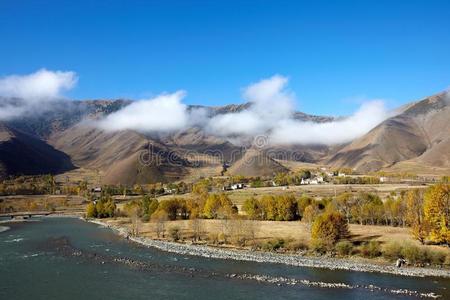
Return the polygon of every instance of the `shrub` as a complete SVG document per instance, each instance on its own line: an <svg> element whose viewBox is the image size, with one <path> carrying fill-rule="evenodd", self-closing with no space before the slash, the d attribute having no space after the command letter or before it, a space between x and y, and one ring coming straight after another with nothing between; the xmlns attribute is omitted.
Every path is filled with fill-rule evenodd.
<svg viewBox="0 0 450 300"><path fill-rule="evenodd" d="M450 267L450 254L447 254L445 258L444 264L445 266Z"/></svg>
<svg viewBox="0 0 450 300"><path fill-rule="evenodd" d="M432 264L437 265L443 265L446 259L446 255L444 252L437 250L429 249L426 253L427 261Z"/></svg>
<svg viewBox="0 0 450 300"><path fill-rule="evenodd" d="M412 264L424 263L427 259L426 255L426 251L422 248L414 245L408 244L410 245L405 245L402 249L402 254L407 261Z"/></svg>
<svg viewBox="0 0 450 300"><path fill-rule="evenodd" d="M403 254L402 253L402 246L397 243L387 243L383 248L382 253L383 257L389 260L396 260L400 258L404 258Z"/></svg>
<svg viewBox="0 0 450 300"><path fill-rule="evenodd" d="M373 258L377 257L381 255L381 251L379 242L375 241L371 241L367 243L363 244L360 250L363 257L372 258Z"/></svg>
<svg viewBox="0 0 450 300"><path fill-rule="evenodd" d="M216 244L218 243L218 234L216 233L209 233L207 237L207 238L211 243Z"/></svg>
<svg viewBox="0 0 450 300"><path fill-rule="evenodd" d="M150 216L147 214L145 214L141 217L141 221L144 222L149 222L150 220Z"/></svg>
<svg viewBox="0 0 450 300"><path fill-rule="evenodd" d="M263 244L263 249L267 251L276 251L282 248L284 248L285 243L284 239L272 239Z"/></svg>
<svg viewBox="0 0 450 300"><path fill-rule="evenodd" d="M171 227L169 230L169 235L174 241L178 241L180 238L180 228L175 226L176 227Z"/></svg>
<svg viewBox="0 0 450 300"><path fill-rule="evenodd" d="M291 251L307 250L309 246L302 241L298 241L294 240L295 241L291 241L286 244L286 249L290 250Z"/></svg>
<svg viewBox="0 0 450 300"><path fill-rule="evenodd" d="M217 236L217 241L220 243L226 243L227 239L226 235L223 233L219 233Z"/></svg>
<svg viewBox="0 0 450 300"><path fill-rule="evenodd" d="M336 244L335 249L339 256L346 256L352 253L353 245L351 242L347 241L341 241Z"/></svg>
<svg viewBox="0 0 450 300"><path fill-rule="evenodd" d="M323 240L319 240L315 239L316 240L311 240L310 245L310 250L316 253L321 254L325 254L329 249L329 243L324 242Z"/></svg>

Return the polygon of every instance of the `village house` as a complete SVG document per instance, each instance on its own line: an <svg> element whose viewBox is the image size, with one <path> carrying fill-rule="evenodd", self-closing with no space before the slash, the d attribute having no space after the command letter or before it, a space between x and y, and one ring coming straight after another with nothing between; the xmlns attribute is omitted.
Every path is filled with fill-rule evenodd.
<svg viewBox="0 0 450 300"><path fill-rule="evenodd" d="M242 189L246 186L242 183L238 183L230 185L226 186L223 186L222 189L223 191L234 190Z"/></svg>
<svg viewBox="0 0 450 300"><path fill-rule="evenodd" d="M231 185L231 189L233 190L242 189L245 187L243 183L239 183Z"/></svg>

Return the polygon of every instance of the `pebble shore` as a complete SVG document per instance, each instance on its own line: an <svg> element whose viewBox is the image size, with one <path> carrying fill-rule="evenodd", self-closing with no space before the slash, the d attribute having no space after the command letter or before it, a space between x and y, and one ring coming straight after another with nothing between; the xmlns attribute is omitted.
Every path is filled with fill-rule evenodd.
<svg viewBox="0 0 450 300"><path fill-rule="evenodd" d="M362 272L373 272L418 277L437 277L450 278L450 271L446 269L418 268L419 267L406 267L398 268L394 266L365 263L358 262L346 259L319 257L308 257L299 255L243 250L225 249L202 245L184 244L166 241L154 240L147 238L130 236L126 228L109 224L98 220L88 220L88 221L111 229L123 237L127 237L132 241L148 247L156 248L163 251L185 255L199 256L209 258L231 260L259 262L262 263L274 263L302 267L323 268L333 270L344 270Z"/></svg>

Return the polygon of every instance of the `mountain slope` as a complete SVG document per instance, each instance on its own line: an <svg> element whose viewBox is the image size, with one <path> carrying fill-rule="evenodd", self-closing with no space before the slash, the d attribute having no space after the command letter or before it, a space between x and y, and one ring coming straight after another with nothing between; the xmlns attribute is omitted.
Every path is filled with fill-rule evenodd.
<svg viewBox="0 0 450 300"><path fill-rule="evenodd" d="M227 174L233 175L254 176L271 176L277 173L287 172L288 169L270 157L262 151L255 149L248 149L242 157L238 160L228 169Z"/></svg>
<svg viewBox="0 0 450 300"><path fill-rule="evenodd" d="M4 124L0 124L0 179L8 175L33 175L63 172L74 168L70 160L70 157L64 153L55 149L43 141L30 135L9 127Z"/></svg>
<svg viewBox="0 0 450 300"><path fill-rule="evenodd" d="M186 169L188 162L178 156L173 154L164 146L147 138L141 134L131 131L106 132L84 124L78 124L68 129L52 135L49 141L56 148L70 155L74 164L83 168L101 170L104 174L103 183L114 184L128 184L171 181L179 179L187 173Z"/></svg>
<svg viewBox="0 0 450 300"><path fill-rule="evenodd" d="M412 161L417 164L424 164L428 166L450 167L450 105L447 92L426 98L407 106L397 115L384 121L365 135L355 140L327 159L325 163L335 167L351 167L360 172L376 171L385 168L389 168L402 161Z"/></svg>

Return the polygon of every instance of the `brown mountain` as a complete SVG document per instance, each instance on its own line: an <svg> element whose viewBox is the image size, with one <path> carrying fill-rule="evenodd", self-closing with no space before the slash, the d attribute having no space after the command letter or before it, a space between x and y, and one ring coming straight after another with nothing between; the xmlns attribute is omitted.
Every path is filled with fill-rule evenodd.
<svg viewBox="0 0 450 300"><path fill-rule="evenodd" d="M76 166L85 168L98 170L104 173L103 183L114 184L127 184L155 182L162 182L178 180L187 174L186 168L189 164L188 161L174 154L165 146L147 138L142 134L132 131L106 132L82 123L74 126L64 131L53 134L50 138L49 141L54 147L68 154Z"/></svg>
<svg viewBox="0 0 450 300"><path fill-rule="evenodd" d="M92 121L130 104L129 100L98 100L61 102L51 110L24 118L2 123L0 127L0 175L60 173L75 167L98 171L102 176L102 183L127 184L186 180L193 177L219 175L225 162L231 165L226 173L250 176L265 176L289 170L280 162L291 161L326 164L335 167L351 167L361 172L380 170L421 170L425 168L431 173L439 171L446 172L450 169L450 111L448 94L442 93L401 107L394 116L384 121L368 133L346 145L305 145L273 146L264 150L251 147L253 138L236 136L231 139L213 136L198 126L169 134L145 134L130 130L113 132L106 132L88 124ZM248 109L250 104L216 107L203 107L209 116ZM311 122L330 122L333 118L308 115L298 111L294 118ZM191 109L201 107L191 105Z"/></svg>
<svg viewBox="0 0 450 300"><path fill-rule="evenodd" d="M0 123L0 179L8 175L33 175L55 173L63 172L74 168L68 155L63 152L57 150L40 139L28 134Z"/></svg>
<svg viewBox="0 0 450 300"><path fill-rule="evenodd" d="M328 158L323 162L335 167L351 167L360 172L376 171L382 169L395 168L400 163L425 167L437 167L450 169L450 111L449 94L441 93L403 107L396 115L384 121L364 136L357 139Z"/></svg>
<svg viewBox="0 0 450 300"><path fill-rule="evenodd" d="M254 148L246 151L244 155L240 159L233 163L231 167L227 172L227 174L235 175L252 176L271 176L277 173L287 172L288 169L276 161L268 155L263 151Z"/></svg>

